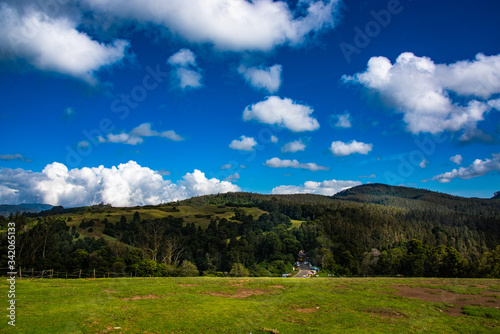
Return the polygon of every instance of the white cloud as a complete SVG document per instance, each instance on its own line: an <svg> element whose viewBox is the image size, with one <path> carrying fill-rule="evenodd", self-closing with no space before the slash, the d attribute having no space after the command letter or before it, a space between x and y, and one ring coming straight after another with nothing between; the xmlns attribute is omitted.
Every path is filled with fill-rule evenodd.
<svg viewBox="0 0 500 334"><path fill-rule="evenodd" d="M281 85L281 78L282 66L277 64L270 67L255 67L247 68L243 65L239 66L238 72L243 75L247 83L257 89L265 89L270 93L274 93L278 91Z"/></svg>
<svg viewBox="0 0 500 334"><path fill-rule="evenodd" d="M372 144L367 144L362 142L358 142L354 140L347 143L340 141L336 141L332 142L330 149L335 156L345 156L356 153L363 154L368 154L372 150L373 146Z"/></svg>
<svg viewBox="0 0 500 334"><path fill-rule="evenodd" d="M67 17L50 17L46 14L31 7L19 10L4 3L0 3L0 54L0 58L11 59L21 58L31 65L40 70L56 72L78 78L92 84L97 82L95 75L100 68L119 62L125 57L129 42L124 40L116 40L109 44L105 44L94 40L84 33L77 30L79 22Z"/></svg>
<svg viewBox="0 0 500 334"><path fill-rule="evenodd" d="M333 126L339 128L351 128L352 126L350 117L351 117L350 113L346 112L345 114L341 115L332 115L336 122Z"/></svg>
<svg viewBox="0 0 500 334"><path fill-rule="evenodd" d="M158 132L151 129L151 123L144 123L133 129L130 133L123 132L118 134L108 134L105 139L103 136L98 137L99 142L104 143L110 142L111 143L123 143L132 145L136 145L142 143L144 137L160 137L169 139L175 141L181 141L185 139L174 132L173 130ZM85 141L78 144L83 147L82 145L88 146L88 143L84 145Z"/></svg>
<svg viewBox="0 0 500 334"><path fill-rule="evenodd" d="M495 108L495 109L500 111L500 99L496 99L488 101L488 105L493 108Z"/></svg>
<svg viewBox="0 0 500 334"><path fill-rule="evenodd" d="M235 173L235 174L230 175L224 179L224 181L233 182L237 182L240 177L239 173Z"/></svg>
<svg viewBox="0 0 500 334"><path fill-rule="evenodd" d="M300 163L296 160L282 160L276 157L273 158L268 160L263 164L266 166L273 168L293 168L306 169L311 171L328 170L329 168L330 167L321 166L315 163Z"/></svg>
<svg viewBox="0 0 500 334"><path fill-rule="evenodd" d="M281 152L283 153L290 152L294 153L298 151L304 151L306 147L306 145L300 140L295 140L297 141L290 142L286 144L281 148Z"/></svg>
<svg viewBox="0 0 500 334"><path fill-rule="evenodd" d="M181 180L176 183L163 179L160 173L139 165L134 160L116 167L108 168L103 167L75 169L69 170L65 165L55 162L46 166L41 173L37 173L20 169L0 169L0 203L23 203L36 202L69 207L90 205L102 202L118 206L155 205L201 195L240 191L239 187L226 181L221 181L214 178L208 180L201 171L195 169L193 173L187 173Z"/></svg>
<svg viewBox="0 0 500 334"><path fill-rule="evenodd" d="M335 23L334 19L339 1L335 0L319 1L314 0L300 1L295 11L291 10L286 2L282 1L260 0L253 1L239 0L228 1L224 0L171 0L167 1L147 0L81 0L95 10L146 24L151 23L165 27L175 34L195 43L209 43L222 50L241 51L251 50L260 51L268 51L279 45L298 45L303 43L309 35L333 27Z"/></svg>
<svg viewBox="0 0 500 334"><path fill-rule="evenodd" d="M253 137L247 137L243 135L239 138L241 138L241 140L234 140L230 143L229 147L232 149L247 151L252 151L257 144L257 143Z"/></svg>
<svg viewBox="0 0 500 334"><path fill-rule="evenodd" d="M29 159L23 158L25 157L21 154L6 154L4 155L0 155L0 160L7 161L13 161L17 160L20 161L31 162L31 160Z"/></svg>
<svg viewBox="0 0 500 334"><path fill-rule="evenodd" d="M291 194L300 193L317 194L322 195L331 196L339 192L352 187L357 186L363 184L358 181L327 180L322 182L308 181L300 186L292 186L294 185L282 186L276 187L272 189L272 194Z"/></svg>
<svg viewBox="0 0 500 334"><path fill-rule="evenodd" d="M230 169L232 168L232 165L230 164L226 164L222 166L221 165L221 170Z"/></svg>
<svg viewBox="0 0 500 334"><path fill-rule="evenodd" d="M433 177L431 180L436 180L441 183L446 183L451 182L451 180L458 177L459 178L467 180L476 177L483 176L491 172L495 171L500 172L500 153L491 155L494 157L491 159L487 159L483 160L477 159L468 167L461 167L458 169L453 169L452 171L441 174Z"/></svg>
<svg viewBox="0 0 500 334"><path fill-rule="evenodd" d="M180 88L184 89L189 88L198 88L202 86L201 80L202 78L201 71L197 65L196 60L196 56L191 50L187 49L182 49L175 53L166 61L175 69L174 74L174 78Z"/></svg>
<svg viewBox="0 0 500 334"><path fill-rule="evenodd" d="M273 124L278 126L287 128L294 132L312 131L318 129L319 125L318 121L310 116L314 110L308 106L299 104L288 98L282 98L275 96L270 96L265 100L246 107L243 114L244 121L255 120L265 124Z"/></svg>
<svg viewBox="0 0 500 334"><path fill-rule="evenodd" d="M477 54L475 61L462 61L451 64L436 64L429 58L416 56L412 53L407 52L401 54L393 65L386 57L373 57L369 60L367 70L352 76L343 76L344 81L363 85L370 91L376 93L387 106L401 113L409 131L414 134L427 132L435 134L447 131L471 130L476 128L478 122L482 121L486 113L497 103L493 102L488 103L482 100L500 92L500 55L487 57L481 54Z"/></svg>
<svg viewBox="0 0 500 334"><path fill-rule="evenodd" d="M454 162L455 164L460 165L462 164L463 157L460 154L450 157L450 161Z"/></svg>
<svg viewBox="0 0 500 334"><path fill-rule="evenodd" d="M278 138L276 136L272 135L271 138L271 142L273 143L277 143L278 142Z"/></svg>
<svg viewBox="0 0 500 334"><path fill-rule="evenodd" d="M428 163L429 163L429 161L425 159L424 159L420 162L419 167L422 168L426 168Z"/></svg>
<svg viewBox="0 0 500 334"><path fill-rule="evenodd" d="M359 178L374 178L378 177L374 174L370 174L368 175L363 175L357 177Z"/></svg>

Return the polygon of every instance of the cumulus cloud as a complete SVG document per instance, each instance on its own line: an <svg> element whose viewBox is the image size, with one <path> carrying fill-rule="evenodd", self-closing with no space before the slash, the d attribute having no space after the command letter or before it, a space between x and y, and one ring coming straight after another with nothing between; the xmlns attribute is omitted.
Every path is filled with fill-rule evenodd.
<svg viewBox="0 0 500 334"><path fill-rule="evenodd" d="M15 8L13 4L0 3L0 54L0 59L22 59L39 70L55 72L81 79L94 85L97 81L95 74L100 68L114 64L121 61L125 56L130 42L118 39L108 44L101 43L93 39L86 34L77 30L79 22L69 17L50 17L44 12L37 10L34 6L23 8Z"/></svg>
<svg viewBox="0 0 500 334"><path fill-rule="evenodd" d="M312 131L318 129L319 125L318 121L310 116L314 111L311 107L297 103L289 98L282 98L275 96L270 96L265 100L246 107L243 114L244 121L255 120L265 124L271 124L286 128L294 132Z"/></svg>
<svg viewBox="0 0 500 334"><path fill-rule="evenodd" d="M252 151L257 144L257 143L253 137L247 137L243 135L239 138L241 138L241 140L234 140L230 143L229 147L232 149L247 151Z"/></svg>
<svg viewBox="0 0 500 334"><path fill-rule="evenodd" d="M297 141L290 142L286 144L281 148L281 152L284 153L289 152L294 153L298 151L304 151L306 147L306 145L300 140L295 140Z"/></svg>
<svg viewBox="0 0 500 334"><path fill-rule="evenodd" d="M221 181L215 178L209 179L199 170L184 175L182 179L176 183L163 179L160 173L139 165L133 161L115 167L107 168L100 166L95 168L69 169L63 164L55 162L46 166L41 173L32 172L21 169L0 169L0 203L8 203L13 204L35 202L69 207L90 205L102 202L117 206L156 205L165 202L180 200L195 196L218 193L240 191L239 187L226 181Z"/></svg>
<svg viewBox="0 0 500 334"><path fill-rule="evenodd" d="M429 161L425 159L424 159L420 162L419 167L422 168L426 168L428 163L429 163Z"/></svg>
<svg viewBox="0 0 500 334"><path fill-rule="evenodd" d="M367 70L352 76L343 76L343 82L359 84L365 87L370 91L377 94L386 105L403 114L403 118L407 126L407 130L415 134L428 132L435 134L445 131L455 132L461 130L472 131L497 102L482 101L500 92L500 55L493 56L477 55L475 61L461 61L451 64L435 64L429 57L419 57L409 52L401 54L393 65L386 57L372 57L368 62ZM467 140L467 136L461 140Z"/></svg>
<svg viewBox="0 0 500 334"><path fill-rule="evenodd" d="M321 166L315 163L301 163L294 159L295 160L282 160L276 157L273 158L268 160L263 164L266 166L273 168L293 168L306 169L311 171L328 170L329 168L330 167Z"/></svg>
<svg viewBox="0 0 500 334"><path fill-rule="evenodd" d="M277 143L278 142L278 138L276 136L272 135L271 138L271 142L273 143Z"/></svg>
<svg viewBox="0 0 500 334"><path fill-rule="evenodd" d="M222 166L221 165L221 170L230 169L232 168L232 164L226 164Z"/></svg>
<svg viewBox="0 0 500 334"><path fill-rule="evenodd" d="M238 72L244 76L245 81L253 87L257 89L262 89L266 90L270 93L274 93L278 91L281 85L281 78L282 66L277 64L270 67L262 67L264 66L247 68L243 64L238 68Z"/></svg>
<svg viewBox="0 0 500 334"><path fill-rule="evenodd" d="M347 143L340 141L336 141L332 142L330 149L332 153L336 156L346 156L357 153L362 154L368 154L372 150L373 146L372 144L367 144L362 142L358 142L354 140Z"/></svg>
<svg viewBox="0 0 500 334"><path fill-rule="evenodd" d="M459 154L456 155L451 157L450 156L450 161L454 162L455 164L460 165L462 164L463 157Z"/></svg>
<svg viewBox="0 0 500 334"><path fill-rule="evenodd" d="M458 169L453 169L452 171L441 174L433 177L431 180L436 180L441 183L446 183L451 182L451 180L455 178L459 178L467 180L476 177L483 176L493 171L500 172L500 153L491 155L494 157L491 159L476 159L470 166L466 167L461 167Z"/></svg>
<svg viewBox="0 0 500 334"><path fill-rule="evenodd" d="M352 126L351 121L351 117L350 113L346 112L345 114L337 115L331 115L332 120L331 124L333 127L340 128L351 128Z"/></svg>
<svg viewBox="0 0 500 334"><path fill-rule="evenodd" d="M299 1L297 8L293 12L285 1L260 0L256 1L236 0L229 1L221 0L171 0L167 1L145 0L81 0L94 10L146 24L152 23L166 28L191 42L213 44L217 49L236 51L268 51L279 45L301 45L311 33L315 33L333 27L339 1L335 0L320 1L316 0Z"/></svg>
<svg viewBox="0 0 500 334"><path fill-rule="evenodd" d="M167 63L171 65L174 68L173 77L174 80L179 87L183 89L192 88L198 88L202 86L201 80L202 78L201 71L196 62L196 56L191 50L187 49L181 49L170 57L168 58Z"/></svg>
<svg viewBox="0 0 500 334"><path fill-rule="evenodd" d="M133 129L130 133L123 132L118 134L108 134L105 138L101 136L98 137L99 142L104 143L122 143L132 145L136 145L142 143L144 137L160 137L169 139L175 141L181 141L185 139L180 136L172 130L160 132L155 131L151 129L151 123L144 123ZM88 142L84 141L78 144L83 147L88 146Z"/></svg>
<svg viewBox="0 0 500 334"><path fill-rule="evenodd" d="M357 186L363 184L358 181L327 180L321 182L309 181L305 182L304 184L299 186L287 185L283 185L272 189L272 194L294 194L298 193L317 194L322 195L331 196L339 192L352 187Z"/></svg>

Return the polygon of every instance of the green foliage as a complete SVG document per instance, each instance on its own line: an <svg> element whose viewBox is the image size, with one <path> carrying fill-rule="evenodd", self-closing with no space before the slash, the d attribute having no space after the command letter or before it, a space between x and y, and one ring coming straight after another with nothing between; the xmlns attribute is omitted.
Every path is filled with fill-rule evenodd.
<svg viewBox="0 0 500 334"><path fill-rule="evenodd" d="M243 264L239 263L234 263L229 273L230 276L235 277L245 277L250 275L249 271L245 267Z"/></svg>

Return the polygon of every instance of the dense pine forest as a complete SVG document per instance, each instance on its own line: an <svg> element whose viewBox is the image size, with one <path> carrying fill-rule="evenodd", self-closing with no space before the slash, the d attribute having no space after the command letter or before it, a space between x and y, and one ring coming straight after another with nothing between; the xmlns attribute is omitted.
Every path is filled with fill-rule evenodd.
<svg viewBox="0 0 500 334"><path fill-rule="evenodd" d="M247 193L230 193L198 197L183 201L156 206L129 208L115 208L105 205L65 209L59 206L37 214L29 213L0 217L0 251L2 255L0 267L7 268L7 222L16 222L16 252L17 262L24 272L48 270L87 275L95 271L114 275L153 276L277 276L291 271L299 250L305 250L315 266L335 275L360 276L372 275L446 277L500 277L500 199L468 199L419 189L372 184L349 189L331 197L305 194L291 195L263 195Z"/></svg>

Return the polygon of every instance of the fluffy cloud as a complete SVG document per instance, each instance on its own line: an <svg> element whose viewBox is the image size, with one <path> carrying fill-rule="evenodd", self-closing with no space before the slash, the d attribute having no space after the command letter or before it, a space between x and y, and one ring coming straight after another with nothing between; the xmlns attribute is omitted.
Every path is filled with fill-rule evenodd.
<svg viewBox="0 0 500 334"><path fill-rule="evenodd" d="M39 70L55 72L79 78L92 84L96 83L95 73L101 68L121 61L125 55L130 42L123 40L116 40L109 44L105 44L94 40L84 33L77 30L79 22L68 17L49 17L46 13L36 10L34 6L23 8L17 8L0 2L0 49L1 47L0 58L9 59L21 58Z"/></svg>
<svg viewBox="0 0 500 334"><path fill-rule="evenodd" d="M333 122L330 124L334 127L341 128L351 128L352 126L351 124L350 113L346 112L345 114L341 115L332 115L332 117L331 117L334 122Z"/></svg>
<svg viewBox="0 0 500 334"><path fill-rule="evenodd" d="M273 124L282 127L284 127L294 132L312 131L318 129L319 125L318 121L310 116L314 110L308 106L295 103L294 101L288 98L282 98L275 96L270 96L265 100L246 107L243 114L244 121L255 120L265 124Z"/></svg>
<svg viewBox="0 0 500 334"><path fill-rule="evenodd" d="M247 50L268 51L279 45L297 45L303 43L308 35L334 26L334 18L339 1L335 0L320 1L316 0L299 1L297 8L293 12L285 1L260 0L253 1L239 0L210 0L171 0L167 1L145 0L81 0L95 10L146 24L151 23L165 27L175 34L179 35L191 42L200 43L209 43L222 50L243 51Z"/></svg>
<svg viewBox="0 0 500 334"><path fill-rule="evenodd" d="M294 153L298 151L304 151L306 147L306 145L301 142L303 141L299 140L295 140L297 141L290 142L286 144L281 148L281 152L283 153L290 152Z"/></svg>
<svg viewBox="0 0 500 334"><path fill-rule="evenodd" d="M459 155L457 155L450 157L450 161L451 161L458 165L461 165L463 158L462 156L458 154Z"/></svg>
<svg viewBox="0 0 500 334"><path fill-rule="evenodd" d="M282 186L276 187L272 189L272 194L291 194L300 193L317 194L322 195L331 196L339 192L352 187L357 186L363 184L358 181L327 180L322 182L308 181L300 186L292 186L294 185Z"/></svg>
<svg viewBox="0 0 500 334"><path fill-rule="evenodd" d="M429 163L429 161L425 159L424 159L420 162L419 167L422 168L426 168L428 163Z"/></svg>
<svg viewBox="0 0 500 334"><path fill-rule="evenodd" d="M441 174L433 177L431 180L436 180L441 183L446 183L451 182L452 179L457 178L465 179L465 180L485 175L493 171L500 172L500 153L496 153L498 154L493 154L493 158L484 160L476 159L470 166L466 167L461 167L458 169L453 169L452 171Z"/></svg>
<svg viewBox="0 0 500 334"><path fill-rule="evenodd" d="M345 156L357 153L362 154L368 154L372 150L373 146L372 144L367 144L362 142L358 142L354 140L347 143L340 141L336 141L332 142L330 149L335 156Z"/></svg>
<svg viewBox="0 0 500 334"><path fill-rule="evenodd" d="M306 169L312 171L327 170L330 168L328 167L318 165L315 163L300 163L296 160L282 160L276 157L273 158L268 160L263 164L266 166L273 168L293 168Z"/></svg>
<svg viewBox="0 0 500 334"><path fill-rule="evenodd" d="M236 173L232 174L225 178L224 181L233 182L237 182L240 177L239 173Z"/></svg>
<svg viewBox="0 0 500 334"><path fill-rule="evenodd" d="M445 131L457 131L462 130L473 131L484 116L497 103L481 101L500 92L500 55L492 56L477 55L475 61L460 61L453 64L436 64L429 58L416 56L412 53L407 52L401 54L393 65L386 57L373 57L369 60L367 70L352 76L343 76L344 82L360 84L372 92L376 93L385 104L399 112L404 114L403 118L409 131L414 134L427 132L435 134ZM470 137L466 136L462 140Z"/></svg>
<svg viewBox="0 0 500 334"><path fill-rule="evenodd" d="M271 142L273 143L277 143L278 142L278 138L276 136L272 135L271 138Z"/></svg>
<svg viewBox="0 0 500 334"><path fill-rule="evenodd" d="M108 168L103 167L75 169L69 170L65 165L55 162L46 166L41 173L37 173L20 169L0 169L0 203L21 203L36 202L69 207L96 204L102 202L118 206L152 205L179 200L195 196L218 193L240 191L239 187L226 181L221 181L215 178L209 179L199 170L186 174L181 180L176 183L163 179L160 173L139 165L134 160L116 167Z"/></svg>
<svg viewBox="0 0 500 334"><path fill-rule="evenodd" d="M142 143L144 137L160 137L169 139L175 141L181 141L185 139L174 132L176 131L169 130L169 131L158 132L151 129L151 123L144 123L133 129L129 134L124 132L117 134L108 134L106 138L102 137L98 137L99 142L104 143L108 142L113 143L123 143L132 145L136 145ZM88 146L88 142L82 142L78 145Z"/></svg>
<svg viewBox="0 0 500 334"><path fill-rule="evenodd" d="M243 65L239 66L238 72L243 75L247 83L257 89L265 89L270 93L274 93L278 91L281 85L281 78L282 66L277 64L270 67L255 67L247 68Z"/></svg>
<svg viewBox="0 0 500 334"><path fill-rule="evenodd" d="M241 138L241 140L234 140L230 143L229 147L232 149L247 151L252 151L257 144L257 143L253 137L247 137L243 135L239 138Z"/></svg>
<svg viewBox="0 0 500 334"><path fill-rule="evenodd" d="M175 81L176 81L180 88L184 89L189 88L198 88L202 86L201 80L202 78L201 71L197 65L196 61L196 57L192 51L188 49L182 49L170 57L167 61L175 70L173 73Z"/></svg>

